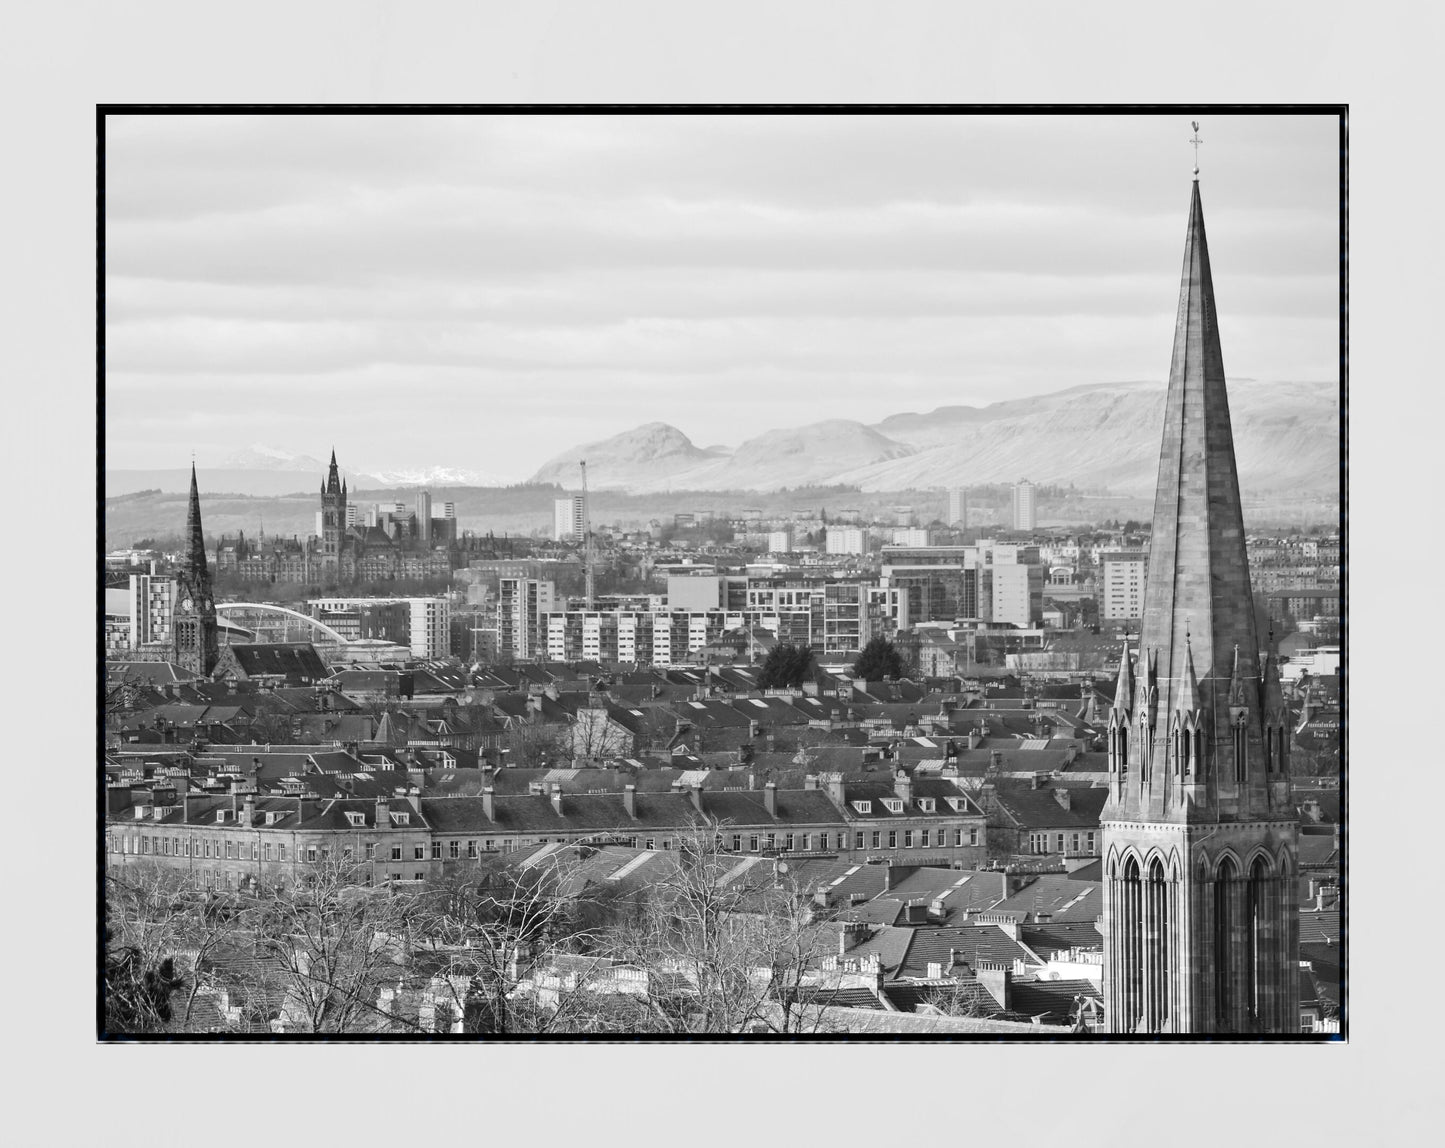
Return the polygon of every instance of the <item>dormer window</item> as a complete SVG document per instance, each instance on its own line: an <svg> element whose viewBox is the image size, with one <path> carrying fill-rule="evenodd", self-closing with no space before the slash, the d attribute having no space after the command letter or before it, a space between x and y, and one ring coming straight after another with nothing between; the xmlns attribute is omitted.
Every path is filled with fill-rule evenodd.
<svg viewBox="0 0 1445 1148"><path fill-rule="evenodd" d="M851 803L857 812L861 814L868 815L872 814L872 804L871 800L856 800Z"/></svg>
<svg viewBox="0 0 1445 1148"><path fill-rule="evenodd" d="M920 798L916 801L921 812L930 813L935 812L935 799L931 798Z"/></svg>
<svg viewBox="0 0 1445 1148"><path fill-rule="evenodd" d="M891 813L900 813L904 812L904 804L901 799L893 798L886 798L882 800L884 805Z"/></svg>
<svg viewBox="0 0 1445 1148"><path fill-rule="evenodd" d="M216 811L216 821L218 824L227 822L229 810L221 809Z"/></svg>
<svg viewBox="0 0 1445 1148"><path fill-rule="evenodd" d="M277 811L267 811L265 814L265 824L269 826L276 824L279 819L285 814Z"/></svg>
<svg viewBox="0 0 1445 1148"><path fill-rule="evenodd" d="M391 815L392 824L399 827L409 825L409 813L403 812L393 812Z"/></svg>
<svg viewBox="0 0 1445 1148"><path fill-rule="evenodd" d="M346 817L349 824L353 827L365 827L365 817L364 813L358 812L347 812Z"/></svg>

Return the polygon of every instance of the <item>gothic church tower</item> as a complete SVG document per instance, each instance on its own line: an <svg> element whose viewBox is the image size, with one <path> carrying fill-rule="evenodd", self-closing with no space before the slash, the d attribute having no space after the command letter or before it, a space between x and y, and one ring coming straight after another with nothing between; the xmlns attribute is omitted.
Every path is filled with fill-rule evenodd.
<svg viewBox="0 0 1445 1148"><path fill-rule="evenodd" d="M336 457L333 447L327 478L321 488L322 519L321 548L319 559L319 574L323 584L335 584L339 579L341 550L345 521L347 496L344 482L339 480Z"/></svg>
<svg viewBox="0 0 1445 1148"><path fill-rule="evenodd" d="M208 677L214 670L219 654L218 629L211 581L202 532L197 479L193 462L187 519L187 550L175 578L171 625L173 662L202 677Z"/></svg>
<svg viewBox="0 0 1445 1148"><path fill-rule="evenodd" d="M1103 813L1105 959L1103 988L1108 1029L1117 1033L1298 1033L1297 816L1290 797L1288 718L1273 657L1260 664L1234 451L1202 208L1196 168L1166 405L1137 665L1132 665L1127 641L1109 717L1109 797Z"/></svg>

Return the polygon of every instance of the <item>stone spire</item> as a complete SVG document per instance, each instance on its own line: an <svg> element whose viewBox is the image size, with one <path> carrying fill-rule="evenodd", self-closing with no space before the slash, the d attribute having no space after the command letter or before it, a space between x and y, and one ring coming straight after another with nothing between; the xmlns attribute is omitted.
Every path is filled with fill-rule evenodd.
<svg viewBox="0 0 1445 1148"><path fill-rule="evenodd" d="M207 560L202 528L197 476L193 460L190 485L186 532L187 545L183 561L187 569L197 577L204 579L209 577Z"/></svg>
<svg viewBox="0 0 1445 1148"><path fill-rule="evenodd" d="M334 447L333 447L330 460L327 481L324 489L328 493L340 493L340 485L337 462Z"/></svg>
<svg viewBox="0 0 1445 1148"><path fill-rule="evenodd" d="M1225 377L1199 183L1193 182L1156 490L1139 652L1156 675L1157 714L1198 712L1205 743L1201 772L1188 803L1212 804L1216 797L1215 776L1234 776L1219 755L1230 753L1230 680L1258 677L1258 648ZM1174 765L1166 722L1149 721L1153 752L1147 755L1139 798L1122 804L1132 816L1190 820L1194 815L1186 808L1168 808L1167 781ZM1249 740L1258 746L1263 731L1256 705L1246 719Z"/></svg>
<svg viewBox="0 0 1445 1148"><path fill-rule="evenodd" d="M1131 664L1128 637L1126 635L1118 673L1114 705L1114 709L1122 713L1128 713L1133 705L1134 683Z"/></svg>

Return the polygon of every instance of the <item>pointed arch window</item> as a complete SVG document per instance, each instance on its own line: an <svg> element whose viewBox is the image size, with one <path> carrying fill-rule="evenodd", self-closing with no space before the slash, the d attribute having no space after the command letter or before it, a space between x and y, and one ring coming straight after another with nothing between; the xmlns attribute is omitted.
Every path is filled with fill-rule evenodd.
<svg viewBox="0 0 1445 1148"><path fill-rule="evenodd" d="M1248 774L1247 738L1248 728L1246 714L1241 713L1236 720L1233 732L1234 766L1235 781L1241 785L1246 782Z"/></svg>

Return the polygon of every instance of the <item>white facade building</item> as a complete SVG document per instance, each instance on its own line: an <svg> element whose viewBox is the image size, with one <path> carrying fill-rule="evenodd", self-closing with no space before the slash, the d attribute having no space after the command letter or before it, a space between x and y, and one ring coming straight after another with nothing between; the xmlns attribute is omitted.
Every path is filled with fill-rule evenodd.
<svg viewBox="0 0 1445 1148"><path fill-rule="evenodd" d="M866 552L866 532L860 527L839 527L830 525L826 530L826 553L831 554L855 554L860 555Z"/></svg>
<svg viewBox="0 0 1445 1148"><path fill-rule="evenodd" d="M1012 523L1014 531L1033 531L1036 527L1035 494L1034 484L1026 479L1013 486L1012 505Z"/></svg>
<svg viewBox="0 0 1445 1148"><path fill-rule="evenodd" d="M554 500L554 516L553 539L557 541L584 541L586 528L586 500L582 494Z"/></svg>
<svg viewBox="0 0 1445 1148"><path fill-rule="evenodd" d="M1108 552L1101 555L1102 574L1100 596L1100 616L1106 620L1117 620L1141 618L1143 613L1144 595L1148 563L1147 556L1138 553Z"/></svg>

